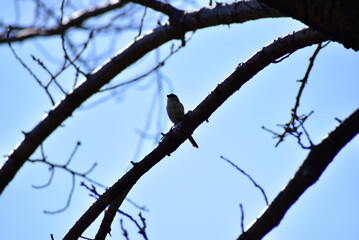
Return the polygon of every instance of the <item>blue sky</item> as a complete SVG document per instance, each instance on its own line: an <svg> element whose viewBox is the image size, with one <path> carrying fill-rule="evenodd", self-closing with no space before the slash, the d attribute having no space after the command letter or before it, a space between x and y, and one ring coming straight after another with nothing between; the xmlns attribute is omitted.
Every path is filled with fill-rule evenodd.
<svg viewBox="0 0 359 240"><path fill-rule="evenodd" d="M274 148L276 142L269 133L262 130L261 125L280 131L276 124L288 122L299 86L296 81L304 76L310 57L315 50L315 46L300 50L282 62L271 65L248 82L212 115L208 123L204 123L192 134L201 148L193 149L189 142L185 142L170 157L166 157L138 182L127 197L150 210L143 213L147 220L149 239L235 239L240 233L240 214L239 203L243 204L246 227L265 209L265 203L259 191L242 175L219 157L223 155L231 160L251 175L265 189L270 202L288 182L308 153L297 145L295 139L288 139L278 147ZM139 132L145 128L152 100L156 105L149 131L150 135L168 131L171 126L164 109L165 95L172 92L177 94L187 110L194 108L214 87L233 71L235 67L274 39L303 27L298 21L286 19L266 19L235 25L214 27L197 31L187 45L169 60L161 71L163 81L158 85L157 78L153 76L116 94L112 98L97 105L92 104L106 97L108 93L98 94L90 99L45 141L44 148L50 162L65 163L78 140L82 143L70 166L81 172L90 168L95 161L99 164L89 177L110 186L128 170L132 160L138 160L149 152L156 144L154 137L143 141L141 152L135 153L140 140ZM357 224L359 193L357 183L359 179L359 141L357 137L343 149L316 184L309 189L288 212L279 226L263 239L351 239L359 234ZM50 187L38 190L31 186L45 184L49 176L48 168L44 165L27 163L16 176L0 198L1 226L0 239L49 239L50 232L54 234L56 239L61 239L67 231L91 204L93 200L85 189L79 186L81 179L77 179L75 192L70 207L63 213L53 215L43 214L44 210L57 210L65 205L71 185L71 176L58 169ZM359 55L335 43L331 43L319 53L301 102L300 113L314 112L306 126L314 142L318 142L338 124L335 118L343 119L358 107L359 99L358 91ZM23 137L21 131L30 131L51 107L49 100L44 92L14 58L7 46L3 44L0 48L2 78L0 82L0 108L3 115L0 121L0 153L7 155ZM26 42L14 45L15 49L40 76L47 76L31 59L31 54L46 59L35 45L41 42L55 56L62 58L61 46L57 40L38 38L35 43ZM114 83L128 79L153 66L155 54L151 53L133 67L114 79ZM134 37L133 33L121 36L115 47L115 53ZM125 225L130 231L131 239L140 239L130 222L125 218ZM123 206L123 210L135 215L139 211L126 201ZM164 58L172 43L179 45L179 40L161 47L160 57ZM119 237L121 232L118 218L113 225L113 236ZM95 224L86 232L89 236L97 230ZM69 73L63 80L71 82L74 76ZM0 16L8 16L12 12L5 13L1 11ZM31 158L40 157L38 150Z"/></svg>

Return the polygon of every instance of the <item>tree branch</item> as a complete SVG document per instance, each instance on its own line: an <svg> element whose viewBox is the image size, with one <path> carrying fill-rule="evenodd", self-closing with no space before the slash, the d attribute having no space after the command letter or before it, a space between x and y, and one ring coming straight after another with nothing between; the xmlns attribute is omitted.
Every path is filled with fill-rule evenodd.
<svg viewBox="0 0 359 240"><path fill-rule="evenodd" d="M176 8L171 5L171 4L155 0L133 0L130 2L133 2L150 8L156 11L161 12L170 17L172 17L177 14L177 15L185 13L183 11Z"/></svg>
<svg viewBox="0 0 359 240"><path fill-rule="evenodd" d="M159 145L139 162L134 164L134 166L99 198L81 217L69 231L64 238L64 240L77 239L87 228L105 209L114 200L124 196L144 174L166 156L173 152L186 140L199 125L205 121L235 92L240 89L240 87L261 70L280 57L288 53L293 52L301 48L326 40L325 36L311 29L303 29L276 40L259 51L244 63L238 65L234 72L215 88L193 111L186 114L184 120L179 123L176 128L172 128L163 138Z"/></svg>
<svg viewBox="0 0 359 240"><path fill-rule="evenodd" d="M8 39L6 36L6 32L0 32L0 43L13 42L23 41L27 39L42 36L47 36L60 35L64 31L70 28L75 27L80 27L84 21L102 14L122 7L130 1L126 0L120 0L118 1L110 1L104 4L74 13L72 16L67 19L64 19L62 22L55 26L47 28L42 27L36 28L38 27L26 27L28 28L21 27L20 29L14 28L14 32Z"/></svg>
<svg viewBox="0 0 359 240"><path fill-rule="evenodd" d="M310 58L308 67L304 76L301 80L298 80L301 84L297 94L296 99L294 106L291 110L291 118L287 123L283 124L277 124L284 129L282 133L277 133L263 126L262 125L262 129L266 130L274 135L274 138L279 138L275 146L276 148L280 143L284 141L287 136L290 135L296 138L299 145L304 149L310 149L315 145L311 140L309 135L304 126L304 124L309 117L314 111L312 111L308 114L298 114L298 109L300 105L300 101L305 87L308 81L310 73L313 67L316 58L320 50L327 46L331 42L329 41L322 46L322 43L319 43L316 49L313 54ZM301 138L303 134L303 131L309 143L309 146L304 145Z"/></svg>
<svg viewBox="0 0 359 240"><path fill-rule="evenodd" d="M147 34L134 40L130 45L87 76L76 88L68 93L62 101L55 105L32 130L25 134L25 138L20 142L10 155L0 170L0 195L24 163L43 141L86 100L97 92L106 84L122 71L142 57L154 49L171 40L181 38L185 32L216 25L234 23L240 23L255 19L270 17L278 17L282 16L278 12L271 9L264 8L255 1L249 1L223 5L219 5L212 9L203 8L196 11L185 13L181 21L181 27L178 27L179 22L174 26L168 23L158 27Z"/></svg>
<svg viewBox="0 0 359 240"><path fill-rule="evenodd" d="M227 162L237 170L249 179L253 184L253 185L261 191L263 197L266 204L267 205L269 204L267 195L266 195L265 191L250 175L233 162L227 158L222 156L219 157Z"/></svg>
<svg viewBox="0 0 359 240"><path fill-rule="evenodd" d="M257 0L282 12L288 16L292 17L325 34L331 39L341 43L348 48L352 48L357 51L359 50L359 1L355 0L299 0L295 1L281 0Z"/></svg>
<svg viewBox="0 0 359 240"><path fill-rule="evenodd" d="M130 188L122 194L111 203L108 208L106 212L99 228L96 235L95 240L104 240L106 237L109 232L110 234L111 229L111 225L114 219L119 208L126 196L130 190Z"/></svg>
<svg viewBox="0 0 359 240"><path fill-rule="evenodd" d="M238 240L252 240L261 239L270 231L280 223L286 213L289 209L309 187L315 183L340 150L359 132L359 109L357 109L333 131L319 144L311 149L307 157L294 176L287 185L284 190L282 190L268 207L254 223L243 233L239 236Z"/></svg>

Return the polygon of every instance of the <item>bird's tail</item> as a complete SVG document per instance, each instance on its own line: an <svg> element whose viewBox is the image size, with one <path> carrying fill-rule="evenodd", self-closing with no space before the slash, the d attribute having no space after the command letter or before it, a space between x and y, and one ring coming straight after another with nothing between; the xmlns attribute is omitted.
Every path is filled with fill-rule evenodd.
<svg viewBox="0 0 359 240"><path fill-rule="evenodd" d="M199 148L199 147L195 141L192 137L191 135L188 139L192 145L193 147L198 148Z"/></svg>

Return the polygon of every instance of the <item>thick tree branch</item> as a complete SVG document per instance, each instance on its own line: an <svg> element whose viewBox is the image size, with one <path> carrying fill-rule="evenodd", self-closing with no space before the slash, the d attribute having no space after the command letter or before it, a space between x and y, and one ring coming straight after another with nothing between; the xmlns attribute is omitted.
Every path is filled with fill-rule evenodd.
<svg viewBox="0 0 359 240"><path fill-rule="evenodd" d="M64 240L77 239L87 228L105 209L114 200L124 196L144 174L166 156L175 151L192 133L199 125L205 121L235 92L245 83L256 74L278 58L304 47L321 42L326 40L325 36L311 29L303 29L276 40L259 51L244 63L238 65L234 72L221 83L191 112L187 113L185 119L169 132L164 137L157 147L139 162L134 164L132 168L111 187L87 210L70 230L64 238Z"/></svg>
<svg viewBox="0 0 359 240"><path fill-rule="evenodd" d="M255 19L270 17L281 17L278 12L264 8L255 1L241 2L225 5L219 5L212 9L204 8L196 11L185 13L181 19L180 26L178 27L179 22L174 26L169 23L158 27L149 33L136 39L132 43L103 65L87 76L76 88L66 95L64 99L56 105L46 114L38 125L34 127L31 131L25 134L25 138L20 142L10 155L0 170L0 194L13 178L24 163L43 141L67 118L86 100L97 92L102 87L122 71L152 50L169 41L175 39L181 39L184 33L188 31L193 31L202 28L216 25L234 23L240 23Z"/></svg>
<svg viewBox="0 0 359 240"><path fill-rule="evenodd" d="M0 33L0 43L13 42L23 41L27 39L42 36L47 36L60 35L64 31L70 28L75 27L81 27L82 23L87 20L102 14L122 7L130 1L126 0L119 0L117 1L110 1L106 3L99 6L77 12L74 13L70 18L66 19L61 23L52 27L48 28L40 27L39 28L35 27L22 28L17 30L13 27L13 32L8 39L6 31Z"/></svg>
<svg viewBox="0 0 359 240"><path fill-rule="evenodd" d="M359 132L359 109L357 109L321 142L310 151L306 159L293 177L284 189L278 195L262 214L237 240L255 240L260 239L280 223L286 213L289 209L309 187L315 183L340 150Z"/></svg>
<svg viewBox="0 0 359 240"><path fill-rule="evenodd" d="M323 33L329 36L330 39L340 42L347 48L352 48L357 51L359 50L359 1L355 0L298 0L294 1L282 0L258 0L258 1L266 4L280 11L289 16L294 18Z"/></svg>
<svg viewBox="0 0 359 240"><path fill-rule="evenodd" d="M96 235L95 240L104 240L111 230L111 225L113 221L120 206L126 197L126 196L130 190L130 188L122 194L110 204L105 213L103 219L99 228Z"/></svg>
<svg viewBox="0 0 359 240"><path fill-rule="evenodd" d="M148 7L156 11L161 12L171 17L176 14L183 14L183 11L176 8L171 5L171 4L155 0L132 0L132 2L137 3L146 7Z"/></svg>

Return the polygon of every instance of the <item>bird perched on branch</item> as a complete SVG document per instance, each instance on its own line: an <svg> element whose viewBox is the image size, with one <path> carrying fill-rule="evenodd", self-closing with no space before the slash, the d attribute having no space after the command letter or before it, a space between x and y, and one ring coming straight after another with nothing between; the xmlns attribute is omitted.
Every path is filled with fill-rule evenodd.
<svg viewBox="0 0 359 240"><path fill-rule="evenodd" d="M184 113L184 108L178 97L174 94L171 94L167 95L167 105L166 107L167 113L171 121L175 124L176 124L182 120L185 114ZM198 146L194 139L193 139L191 135L188 139L191 143L193 147L198 148Z"/></svg>

